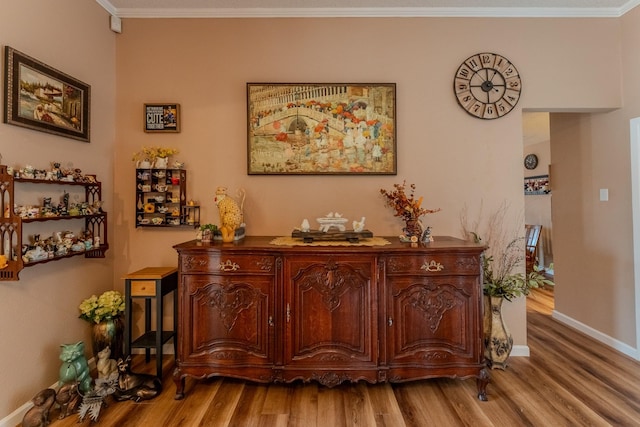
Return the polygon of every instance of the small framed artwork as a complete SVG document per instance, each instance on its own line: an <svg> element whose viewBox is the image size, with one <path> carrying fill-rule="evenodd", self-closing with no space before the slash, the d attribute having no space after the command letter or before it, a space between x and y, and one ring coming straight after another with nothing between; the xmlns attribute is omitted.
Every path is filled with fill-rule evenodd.
<svg viewBox="0 0 640 427"><path fill-rule="evenodd" d="M90 86L62 72L8 46L5 46L4 79L4 100L5 106L3 119L4 123L67 137L86 142L90 142Z"/></svg>
<svg viewBox="0 0 640 427"><path fill-rule="evenodd" d="M390 83L247 83L247 130L248 138L247 165L248 175L397 175L396 110L396 84Z"/></svg>
<svg viewBox="0 0 640 427"><path fill-rule="evenodd" d="M525 195L543 195L551 193L549 175L540 175L536 176L524 177L524 191Z"/></svg>
<svg viewBox="0 0 640 427"><path fill-rule="evenodd" d="M144 111L145 121L144 130L146 132L180 132L180 105L175 103L171 104L144 104Z"/></svg>

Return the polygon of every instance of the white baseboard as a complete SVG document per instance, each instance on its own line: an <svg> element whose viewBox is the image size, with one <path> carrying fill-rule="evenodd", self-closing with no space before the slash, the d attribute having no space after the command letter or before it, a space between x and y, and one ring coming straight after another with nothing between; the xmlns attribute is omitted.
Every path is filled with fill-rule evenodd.
<svg viewBox="0 0 640 427"><path fill-rule="evenodd" d="M554 310L552 313L552 317L562 323L567 325L604 344L636 360L640 360L640 351L633 347L609 336L578 321L572 318Z"/></svg>
<svg viewBox="0 0 640 427"><path fill-rule="evenodd" d="M528 346L526 345L514 345L510 354L510 357L529 357L530 355L530 350Z"/></svg>
<svg viewBox="0 0 640 427"><path fill-rule="evenodd" d="M1 420L0 421L0 427L13 427L21 425L23 418L26 413L33 405L31 401L29 401Z"/></svg>

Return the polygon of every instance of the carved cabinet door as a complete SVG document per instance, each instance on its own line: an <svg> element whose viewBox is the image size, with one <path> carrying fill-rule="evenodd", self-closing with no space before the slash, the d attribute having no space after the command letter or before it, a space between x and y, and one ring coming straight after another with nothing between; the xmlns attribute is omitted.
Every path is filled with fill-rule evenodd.
<svg viewBox="0 0 640 427"><path fill-rule="evenodd" d="M481 299L477 270L477 262L471 264L471 272L476 275L460 274L450 262L448 269L444 267L447 263L430 264L426 261L407 258L406 260L394 259L387 263L387 273L385 279L387 356L390 369L388 378L392 381L399 381L412 376L422 376L426 377L440 375L452 366L466 367L477 367L482 360ZM423 375L419 374L422 369L427 369Z"/></svg>
<svg viewBox="0 0 640 427"><path fill-rule="evenodd" d="M180 346L179 351L182 364L198 363L218 364L225 367L273 364L274 344L273 322L274 310L274 281L272 276L214 275L185 275L181 288L180 308L182 311L180 329Z"/></svg>
<svg viewBox="0 0 640 427"><path fill-rule="evenodd" d="M376 262L373 256L351 256L332 255L307 257L301 256L290 256L286 258L284 270L285 285L284 314L285 329L284 342L284 363L287 368L306 368L321 367L327 370L350 367L366 369L377 366L377 338L378 334L377 321L377 289L375 277Z"/></svg>

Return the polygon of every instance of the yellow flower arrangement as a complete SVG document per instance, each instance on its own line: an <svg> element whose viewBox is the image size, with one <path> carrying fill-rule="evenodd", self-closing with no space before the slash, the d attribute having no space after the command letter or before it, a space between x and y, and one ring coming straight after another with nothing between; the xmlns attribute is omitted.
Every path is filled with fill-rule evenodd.
<svg viewBox="0 0 640 427"><path fill-rule="evenodd" d="M94 294L89 298L84 300L79 306L80 314L80 318L89 322L99 323L104 320L112 319L123 314L125 310L125 302L122 294L117 291L106 291L98 297Z"/></svg>
<svg viewBox="0 0 640 427"><path fill-rule="evenodd" d="M167 157L180 153L177 149L172 148L160 147L143 147L142 150L134 153L132 159L133 161L146 160L152 161L159 157Z"/></svg>

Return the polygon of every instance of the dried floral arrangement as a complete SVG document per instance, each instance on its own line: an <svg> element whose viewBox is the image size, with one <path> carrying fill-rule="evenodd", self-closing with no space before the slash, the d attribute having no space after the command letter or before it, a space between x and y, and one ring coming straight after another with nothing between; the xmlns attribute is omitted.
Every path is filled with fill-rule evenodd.
<svg viewBox="0 0 640 427"><path fill-rule="evenodd" d="M437 212L441 209L427 209L422 207L423 198L422 196L416 200L415 193L416 185L412 183L409 186L408 195L406 190L407 186L406 180L401 184L394 184L394 189L390 191L384 189L380 189L380 193L384 196L386 206L391 207L394 211L394 216L401 217L404 221L417 220L423 215Z"/></svg>
<svg viewBox="0 0 640 427"><path fill-rule="evenodd" d="M525 238L518 229L510 229L507 225L508 205L504 202L497 210L491 213L484 224L478 219L471 224L468 219L466 205L461 215L462 234L468 240L487 245L483 262L483 293L488 296L500 297L510 301L517 297L529 295L531 288L538 288L546 284L553 285L553 281L549 280L536 269L527 275L517 271L525 262ZM516 224L523 224L524 220L516 217ZM479 219L482 213L481 207Z"/></svg>

